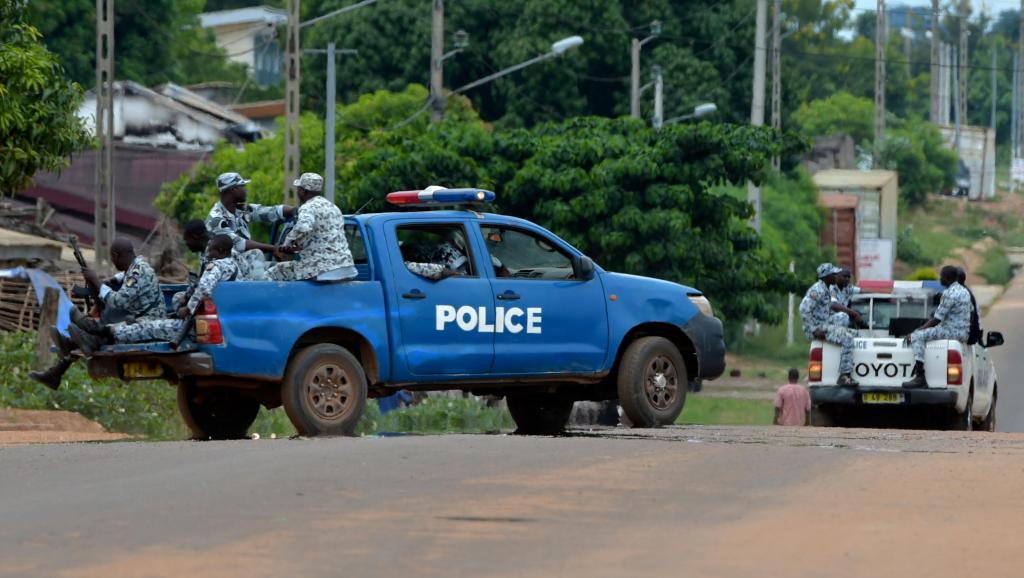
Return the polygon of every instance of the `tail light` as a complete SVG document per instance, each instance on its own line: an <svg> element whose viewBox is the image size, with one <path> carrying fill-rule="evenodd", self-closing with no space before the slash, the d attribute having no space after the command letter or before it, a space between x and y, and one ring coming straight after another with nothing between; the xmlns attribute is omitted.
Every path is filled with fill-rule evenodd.
<svg viewBox="0 0 1024 578"><path fill-rule="evenodd" d="M810 353L808 367L808 381L814 382L821 381L822 377L822 363L823 353L821 347L814 347Z"/></svg>
<svg viewBox="0 0 1024 578"><path fill-rule="evenodd" d="M196 343L201 344L207 344L214 345L223 343L223 335L216 308L212 300L208 298L205 298L195 318Z"/></svg>
<svg viewBox="0 0 1024 578"><path fill-rule="evenodd" d="M962 358L960 352L953 350L948 350L947 355L947 385L962 385L963 381L962 368Z"/></svg>

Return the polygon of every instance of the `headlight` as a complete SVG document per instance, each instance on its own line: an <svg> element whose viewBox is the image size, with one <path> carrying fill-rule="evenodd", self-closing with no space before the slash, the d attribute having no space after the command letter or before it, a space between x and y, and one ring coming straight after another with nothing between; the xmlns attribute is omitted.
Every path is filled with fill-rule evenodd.
<svg viewBox="0 0 1024 578"><path fill-rule="evenodd" d="M701 313L712 318L714 316L712 307L708 299L701 294L694 294L692 295L688 295L689 300L696 306Z"/></svg>

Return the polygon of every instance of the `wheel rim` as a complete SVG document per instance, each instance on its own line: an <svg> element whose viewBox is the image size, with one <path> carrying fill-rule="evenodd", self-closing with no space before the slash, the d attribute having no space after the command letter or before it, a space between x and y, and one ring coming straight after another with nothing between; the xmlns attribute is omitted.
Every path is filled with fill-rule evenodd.
<svg viewBox="0 0 1024 578"><path fill-rule="evenodd" d="M645 392L648 401L656 410L664 410L669 408L678 397L679 387L678 373L672 360L663 355L657 355L647 365L644 378Z"/></svg>
<svg viewBox="0 0 1024 578"><path fill-rule="evenodd" d="M317 416L325 420L334 421L343 419L351 410L354 404L355 392L354 384L345 370L337 364L328 362L317 366L311 372L305 388L305 395L308 405Z"/></svg>

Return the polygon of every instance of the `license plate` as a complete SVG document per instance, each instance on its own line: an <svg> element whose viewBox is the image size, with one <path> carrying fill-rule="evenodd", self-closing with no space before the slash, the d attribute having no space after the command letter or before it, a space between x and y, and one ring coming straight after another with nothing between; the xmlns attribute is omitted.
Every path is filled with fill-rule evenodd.
<svg viewBox="0 0 1024 578"><path fill-rule="evenodd" d="M873 392L866 392L862 394L862 399L863 403L878 404L898 404L903 403L905 398L903 393Z"/></svg>
<svg viewBox="0 0 1024 578"><path fill-rule="evenodd" d="M152 378L161 377L164 373L163 368L159 363L151 362L131 362L123 364L123 372L125 377L136 378Z"/></svg>

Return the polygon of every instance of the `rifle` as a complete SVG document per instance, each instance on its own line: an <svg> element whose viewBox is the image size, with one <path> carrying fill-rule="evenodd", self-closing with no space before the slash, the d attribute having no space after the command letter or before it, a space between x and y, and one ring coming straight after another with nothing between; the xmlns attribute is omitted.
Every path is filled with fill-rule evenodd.
<svg viewBox="0 0 1024 578"><path fill-rule="evenodd" d="M188 317L184 320L180 330L170 344L172 349L177 349L187 336L195 322L195 312L191 312Z"/></svg>
<svg viewBox="0 0 1024 578"><path fill-rule="evenodd" d="M87 287L76 285L72 286L72 295L84 298L87 312L92 310L92 298L94 295L93 291ZM68 241L73 250L74 256L80 268L85 269L89 267L79 247L77 236L70 235ZM97 300L97 307L100 308L102 302Z"/></svg>

